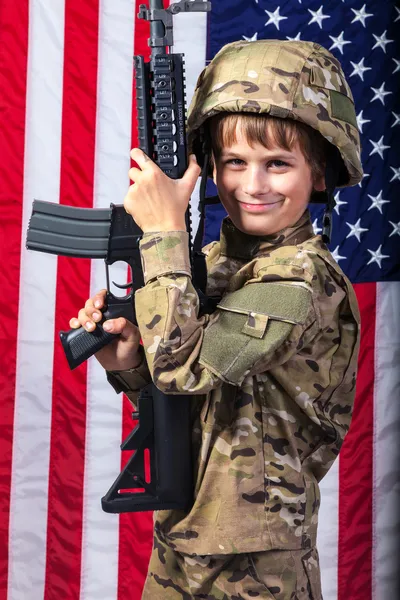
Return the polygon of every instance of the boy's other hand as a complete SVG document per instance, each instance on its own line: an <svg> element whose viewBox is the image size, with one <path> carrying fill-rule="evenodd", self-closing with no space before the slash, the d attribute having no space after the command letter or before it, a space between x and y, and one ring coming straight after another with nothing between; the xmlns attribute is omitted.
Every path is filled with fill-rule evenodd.
<svg viewBox="0 0 400 600"><path fill-rule="evenodd" d="M129 173L130 179L135 182L129 189L124 201L125 210L131 215L139 227L145 232L169 231L186 230L185 215L191 195L201 171L194 155L191 155L188 168L182 178L174 180L168 177L142 150L136 148L131 151L131 157L137 164L139 168L130 168Z"/></svg>
<svg viewBox="0 0 400 600"><path fill-rule="evenodd" d="M141 363L141 358L138 352L140 341L140 333L138 327L123 317L119 317L105 321L102 326L107 332L121 335L109 344L100 350L94 355L105 370L125 370L137 367ZM87 300L84 307L79 311L78 316L70 319L69 324L71 328L76 329L82 326L86 331L91 332L95 331L96 326L103 318L102 311L105 307L105 302L106 290L103 289L92 297Z"/></svg>

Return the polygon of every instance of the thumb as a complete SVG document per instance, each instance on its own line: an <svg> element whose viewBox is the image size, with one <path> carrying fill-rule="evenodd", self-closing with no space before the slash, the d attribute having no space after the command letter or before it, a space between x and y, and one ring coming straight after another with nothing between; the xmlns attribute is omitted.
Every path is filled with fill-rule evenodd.
<svg viewBox="0 0 400 600"><path fill-rule="evenodd" d="M201 169L197 162L195 155L191 153L189 160L189 164L187 169L182 179L190 190L190 194L192 192L199 177L201 173Z"/></svg>

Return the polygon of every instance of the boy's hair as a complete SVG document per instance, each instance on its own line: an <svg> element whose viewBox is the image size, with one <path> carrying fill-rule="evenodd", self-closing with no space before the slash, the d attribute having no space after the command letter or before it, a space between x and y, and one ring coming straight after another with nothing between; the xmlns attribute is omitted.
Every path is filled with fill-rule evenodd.
<svg viewBox="0 0 400 600"><path fill-rule="evenodd" d="M326 156L328 141L316 130L301 122L290 119L284 119L263 114L235 113L222 112L212 117L206 121L207 128L213 156L218 159L224 147L233 145L237 140L236 135L237 127L239 120L242 133L251 147L254 143L258 143L269 149L276 145L290 152L297 141L306 160L310 165L313 183L325 175Z"/></svg>

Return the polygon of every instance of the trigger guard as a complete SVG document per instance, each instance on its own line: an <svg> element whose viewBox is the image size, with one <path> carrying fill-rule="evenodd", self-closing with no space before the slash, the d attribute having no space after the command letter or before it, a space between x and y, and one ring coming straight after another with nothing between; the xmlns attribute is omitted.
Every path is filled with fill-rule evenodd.
<svg viewBox="0 0 400 600"><path fill-rule="evenodd" d="M126 290L133 287L133 283L132 281L126 284L117 284L116 282L112 281L112 284L119 289L124 290Z"/></svg>

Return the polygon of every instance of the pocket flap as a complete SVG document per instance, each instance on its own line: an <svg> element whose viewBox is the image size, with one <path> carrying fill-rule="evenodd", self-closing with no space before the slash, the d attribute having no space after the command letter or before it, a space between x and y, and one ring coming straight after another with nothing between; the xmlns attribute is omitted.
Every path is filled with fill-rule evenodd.
<svg viewBox="0 0 400 600"><path fill-rule="evenodd" d="M267 315L250 312L246 322L242 329L242 333L257 338L262 339L265 333L267 326L269 318Z"/></svg>

